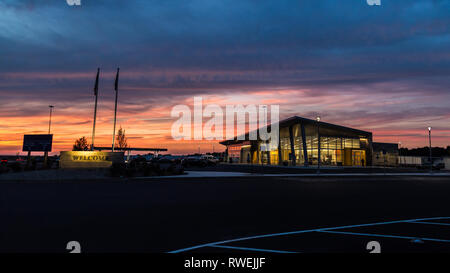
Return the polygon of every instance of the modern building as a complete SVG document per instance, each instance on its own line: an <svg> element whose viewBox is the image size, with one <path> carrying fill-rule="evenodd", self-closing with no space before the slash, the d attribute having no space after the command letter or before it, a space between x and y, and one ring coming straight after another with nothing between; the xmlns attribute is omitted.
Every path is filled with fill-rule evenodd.
<svg viewBox="0 0 450 273"><path fill-rule="evenodd" d="M233 139L220 142L227 147L227 161L234 163L243 163L300 166L318 165L319 150L318 148L320 144L320 165L348 166L372 166L373 152L372 133L365 131L295 116L294 116L279 122L280 136L278 149L271 151L261 151L261 144L263 143L258 136L258 140L249 140L248 133L245 136L245 140L240 140L236 137Z"/></svg>

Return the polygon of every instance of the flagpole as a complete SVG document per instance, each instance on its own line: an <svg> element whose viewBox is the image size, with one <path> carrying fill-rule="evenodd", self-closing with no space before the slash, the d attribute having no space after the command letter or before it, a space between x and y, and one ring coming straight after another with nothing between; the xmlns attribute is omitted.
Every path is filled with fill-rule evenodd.
<svg viewBox="0 0 450 273"><path fill-rule="evenodd" d="M115 83L115 103L114 120L113 132L112 143L112 152L114 152L115 148L115 138L116 122L117 112L118 94L118 84L119 72L119 68L117 68L117 71Z"/></svg>
<svg viewBox="0 0 450 273"><path fill-rule="evenodd" d="M95 150L94 149L95 136L96 120L97 111L98 93L98 85L100 68L98 68L97 72L96 81L94 89L95 101L94 116L93 125L92 138L91 151Z"/></svg>

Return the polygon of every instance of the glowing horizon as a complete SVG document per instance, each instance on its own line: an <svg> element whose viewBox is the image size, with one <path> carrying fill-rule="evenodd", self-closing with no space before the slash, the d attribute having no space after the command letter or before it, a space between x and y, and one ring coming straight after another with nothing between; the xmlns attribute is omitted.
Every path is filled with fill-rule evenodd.
<svg viewBox="0 0 450 273"><path fill-rule="evenodd" d="M427 146L428 138L427 123L422 121L423 128L408 128L414 120L406 118L382 124L378 123L379 116L371 117L358 116L352 119L345 119L345 112L335 110L334 112L316 111L311 110L318 108L317 104L326 109L349 104L345 95L340 101L334 96L328 103L326 97L304 104L305 112L293 112L298 108L296 101L292 99L292 94L301 95L303 91L281 90L281 91L265 93L259 92L255 95L249 95L245 93L251 101L246 103L253 103L257 102L263 104L280 103L282 112L282 119L295 115L313 119L319 113L323 121L372 132L374 142L383 142L402 143L402 147L414 148ZM170 118L170 111L174 105L159 106L151 107L148 111L142 110L137 112L132 109L137 105L123 105L119 103L118 120L118 128L122 127L126 132L128 143L131 147L168 148L170 154L184 154L197 152L199 146L201 152L212 152L214 145L214 151L222 151L226 148L216 141L173 140L170 132L172 124L177 118ZM53 112L51 133L54 134L53 154L66 150L71 150L76 139L84 136L91 142L93 114L93 95L92 102L80 107L68 107L61 109L56 104ZM6 154L21 153L23 134L47 134L49 114L42 110L39 115L33 115L22 117L3 117L0 129L0 154ZM110 147L112 139L113 102L100 99L97 118L96 147ZM444 128L445 124L433 121L433 146L447 147L449 130ZM222 98L222 105L232 103L236 95L231 95ZM184 98L179 104L186 104L192 107L192 99ZM212 96L204 103L219 103L216 96ZM42 105L43 109L48 110L48 106ZM120 96L125 90L118 92ZM243 98L243 94L238 97ZM415 118L420 120L420 116ZM205 117L204 122L208 121Z"/></svg>

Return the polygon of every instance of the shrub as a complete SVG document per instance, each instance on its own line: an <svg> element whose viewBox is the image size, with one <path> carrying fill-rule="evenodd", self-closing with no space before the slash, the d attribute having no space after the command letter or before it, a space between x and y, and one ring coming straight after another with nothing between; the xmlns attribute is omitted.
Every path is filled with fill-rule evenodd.
<svg viewBox="0 0 450 273"><path fill-rule="evenodd" d="M126 168L125 173L127 177L134 177L136 175L137 171L137 169L135 168Z"/></svg>
<svg viewBox="0 0 450 273"><path fill-rule="evenodd" d="M16 162L15 162L11 164L10 167L13 172L20 172L22 171L22 167L20 163Z"/></svg>
<svg viewBox="0 0 450 273"><path fill-rule="evenodd" d="M156 169L156 165L152 163L148 163L150 164L146 164L145 168L144 166L143 175L145 176L149 176L156 175L157 171Z"/></svg>
<svg viewBox="0 0 450 273"><path fill-rule="evenodd" d="M124 176L126 173L126 165L123 163L113 163L111 167L110 168L110 172L111 176L115 177Z"/></svg>

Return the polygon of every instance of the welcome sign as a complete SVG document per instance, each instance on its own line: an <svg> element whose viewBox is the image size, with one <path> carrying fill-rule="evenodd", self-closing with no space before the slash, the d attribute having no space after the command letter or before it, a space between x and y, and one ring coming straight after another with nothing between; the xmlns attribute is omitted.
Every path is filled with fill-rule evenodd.
<svg viewBox="0 0 450 273"><path fill-rule="evenodd" d="M124 152L109 152L87 151L64 151L60 153L60 168L106 168L110 167L114 163L123 163L124 159Z"/></svg>

